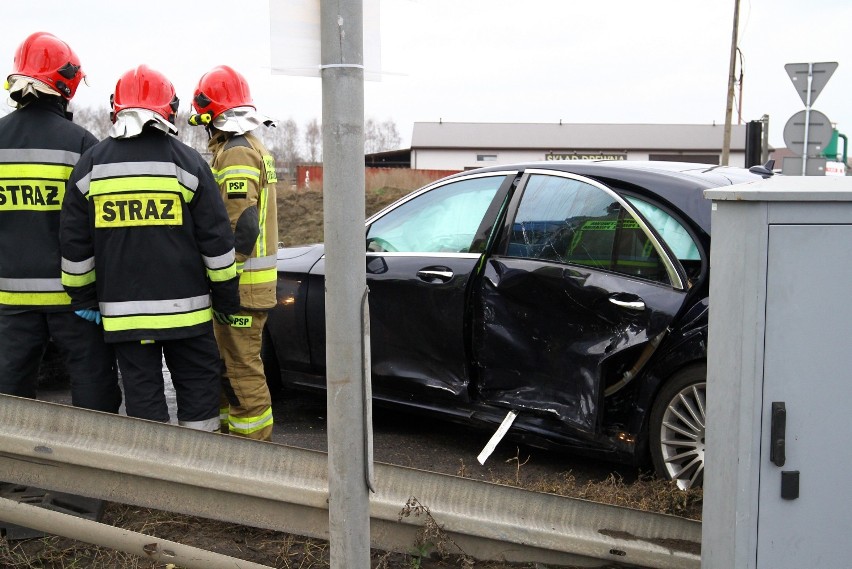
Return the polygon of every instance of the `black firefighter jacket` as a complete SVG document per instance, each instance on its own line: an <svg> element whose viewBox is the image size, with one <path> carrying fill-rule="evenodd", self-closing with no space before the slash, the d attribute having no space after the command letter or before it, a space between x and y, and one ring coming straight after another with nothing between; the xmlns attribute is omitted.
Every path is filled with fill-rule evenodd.
<svg viewBox="0 0 852 569"><path fill-rule="evenodd" d="M230 315L240 310L233 233L215 181L209 167L199 153L164 132L148 127L136 138L103 140L83 155L71 174L63 203L60 233L63 283L75 302L100 308L107 342L163 340L193 337L210 329L211 307Z"/></svg>
<svg viewBox="0 0 852 569"><path fill-rule="evenodd" d="M68 177L83 152L97 143L97 139L86 130L70 121L56 96L36 100L0 119L0 312L10 313L31 310L48 312L72 310L71 300L61 284L59 233L61 207Z"/></svg>

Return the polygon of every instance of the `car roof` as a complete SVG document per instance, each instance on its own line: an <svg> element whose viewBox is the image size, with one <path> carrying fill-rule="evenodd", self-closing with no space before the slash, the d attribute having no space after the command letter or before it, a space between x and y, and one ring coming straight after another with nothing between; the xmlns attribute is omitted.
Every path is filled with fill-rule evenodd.
<svg viewBox="0 0 852 569"><path fill-rule="evenodd" d="M640 193L670 204L691 218L705 233L710 234L710 221L711 203L703 195L704 190L740 183L760 180L764 177L745 168L682 162L642 161L570 160L515 163L471 170L452 176L456 177L482 172L516 170L520 172L532 169L541 169L572 173L594 179L610 186L628 187Z"/></svg>

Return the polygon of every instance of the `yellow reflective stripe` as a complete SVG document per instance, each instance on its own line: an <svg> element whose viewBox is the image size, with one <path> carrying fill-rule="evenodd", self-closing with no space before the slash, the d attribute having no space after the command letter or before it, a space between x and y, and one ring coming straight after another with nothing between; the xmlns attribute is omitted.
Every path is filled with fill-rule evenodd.
<svg viewBox="0 0 852 569"><path fill-rule="evenodd" d="M273 416L271 406L259 416L253 417L239 417L229 416L230 426L228 430L242 434L249 434L273 425Z"/></svg>
<svg viewBox="0 0 852 569"><path fill-rule="evenodd" d="M225 181L232 178L249 178L259 183L260 181L260 169L245 165L233 165L220 170L212 170L215 178L220 185Z"/></svg>
<svg viewBox="0 0 852 569"><path fill-rule="evenodd" d="M176 178L157 176L143 176L141 177L124 177L96 180L92 180L89 186L88 196L112 193L134 193L139 191L177 193L183 196L185 202L190 203L195 193L183 187Z"/></svg>
<svg viewBox="0 0 852 569"><path fill-rule="evenodd" d="M186 327L204 323L212 320L212 312L210 308L181 314L159 315L111 316L102 315L104 330L108 332L114 332L138 329L164 329Z"/></svg>
<svg viewBox="0 0 852 569"><path fill-rule="evenodd" d="M272 269L267 269L255 271L244 271L241 273L239 282L241 285L246 284L259 284L271 282L275 282L277 278L277 269L271 268Z"/></svg>
<svg viewBox="0 0 852 569"><path fill-rule="evenodd" d="M68 165L58 165L36 164L28 163L30 164L0 164L0 179L29 178L44 180L54 180L63 182L69 178L73 167Z"/></svg>
<svg viewBox="0 0 852 569"><path fill-rule="evenodd" d="M267 249L266 240L267 236L266 227L266 222L268 203L268 189L264 187L260 190L259 219L259 233L256 245L257 257L263 257L267 255Z"/></svg>
<svg viewBox="0 0 852 569"><path fill-rule="evenodd" d="M236 263L233 263L227 267L220 269L207 269L207 277L213 282L221 282L229 280L237 276Z"/></svg>
<svg viewBox="0 0 852 569"><path fill-rule="evenodd" d="M61 277L61 281L64 286L77 287L85 286L95 282L96 278L95 269L82 274L74 274L62 272Z"/></svg>
<svg viewBox="0 0 852 569"><path fill-rule="evenodd" d="M71 305L71 299L66 292L47 292L43 293L35 292L14 292L0 291L0 304L20 306L40 306L67 305Z"/></svg>

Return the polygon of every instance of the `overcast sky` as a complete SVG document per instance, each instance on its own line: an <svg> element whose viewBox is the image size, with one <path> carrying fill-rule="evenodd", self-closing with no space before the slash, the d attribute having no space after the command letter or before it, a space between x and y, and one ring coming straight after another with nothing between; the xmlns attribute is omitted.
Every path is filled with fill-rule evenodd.
<svg viewBox="0 0 852 569"><path fill-rule="evenodd" d="M724 124L734 0L379 0L382 80L365 83L366 117L397 122L404 147L409 144L414 122L442 121L457 122L649 123ZM143 62L165 73L173 82L186 109L199 76L215 65L230 64L248 77L258 109L279 120L293 118L301 127L314 117L322 121L322 80L271 74L269 2L273 0L181 2L158 0L131 3L124 0L44 0L3 4L4 33L0 37L0 58L4 76L9 73L15 48L31 31L50 31L68 42L81 58L89 83L80 87L75 102L86 105L105 105L119 75ZM851 0L741 0L738 44L743 58L742 115L744 122L770 116L770 143L783 147L783 125L804 106L783 66L787 63L838 61L839 66L812 108L826 114L840 132L852 136L852 42L849 37L852 9ZM734 106L733 123L737 121L738 100Z"/></svg>

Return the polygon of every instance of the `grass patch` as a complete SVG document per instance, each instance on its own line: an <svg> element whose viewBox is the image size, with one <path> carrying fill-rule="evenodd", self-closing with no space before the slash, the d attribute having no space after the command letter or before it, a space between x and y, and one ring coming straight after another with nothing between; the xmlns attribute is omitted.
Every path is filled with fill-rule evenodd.
<svg viewBox="0 0 852 569"><path fill-rule="evenodd" d="M278 210L279 242L285 246L291 246L323 242L323 189L321 185L312 185L311 190L296 190L279 187L277 204ZM402 197L442 176L433 172L402 169L381 169L367 176L365 190L365 218L373 214Z"/></svg>

